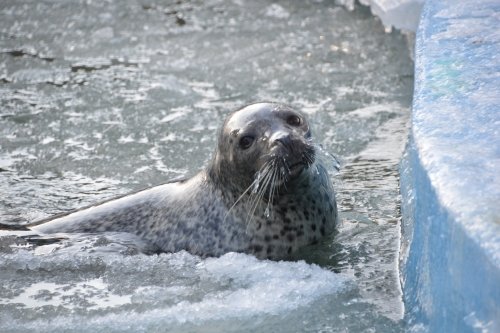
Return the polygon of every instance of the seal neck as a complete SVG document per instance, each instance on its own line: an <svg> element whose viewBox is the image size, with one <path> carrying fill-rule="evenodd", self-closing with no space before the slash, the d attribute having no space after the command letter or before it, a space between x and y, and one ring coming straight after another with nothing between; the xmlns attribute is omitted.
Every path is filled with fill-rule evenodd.
<svg viewBox="0 0 500 333"><path fill-rule="evenodd" d="M251 182L245 186L245 181L238 177L238 175L233 173L229 165L224 165L224 163L216 154L205 170L208 180L215 187L222 193L222 196L230 201L239 197L247 189Z"/></svg>

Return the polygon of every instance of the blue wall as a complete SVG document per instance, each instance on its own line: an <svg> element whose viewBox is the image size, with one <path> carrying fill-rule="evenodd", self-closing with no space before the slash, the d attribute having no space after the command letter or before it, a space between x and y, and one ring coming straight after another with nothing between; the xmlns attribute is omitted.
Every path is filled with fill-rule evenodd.
<svg viewBox="0 0 500 333"><path fill-rule="evenodd" d="M428 0L425 4L417 34L415 62L415 90L413 106L411 136L401 168L401 191L403 198L403 234L401 256L401 268L407 320L410 330L436 332L500 332L500 0Z"/></svg>

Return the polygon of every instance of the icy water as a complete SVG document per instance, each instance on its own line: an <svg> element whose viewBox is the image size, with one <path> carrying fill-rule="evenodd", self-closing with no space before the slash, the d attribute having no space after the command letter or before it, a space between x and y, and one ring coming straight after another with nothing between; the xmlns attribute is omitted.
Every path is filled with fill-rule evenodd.
<svg viewBox="0 0 500 333"><path fill-rule="evenodd" d="M261 261L247 255L230 253L220 258L203 259L184 253L149 255L139 253L137 242L122 235L75 236L59 240L42 239L35 243L20 232L0 234L0 332L127 332L401 332L402 304L398 273L399 223L398 165L406 138L412 87L412 65L403 36L396 32L386 34L382 25L365 7L349 11L328 1L271 2L267 1L32 1L2 0L0 8L0 222L14 224L24 223L179 177L192 175L206 163L215 147L215 133L227 112L251 102L269 100L289 103L309 115L316 141L342 161L341 174L334 175L341 220L338 234L284 262Z"/></svg>

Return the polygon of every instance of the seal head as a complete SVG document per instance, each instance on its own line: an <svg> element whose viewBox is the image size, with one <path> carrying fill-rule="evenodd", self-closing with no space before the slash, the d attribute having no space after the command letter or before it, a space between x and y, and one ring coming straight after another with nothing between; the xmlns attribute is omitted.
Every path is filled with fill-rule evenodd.
<svg viewBox="0 0 500 333"><path fill-rule="evenodd" d="M302 114L285 105L272 103L256 103L243 108L230 115L226 120L220 132L218 140L218 147L212 162L212 168L209 172L216 182L230 188L235 191L244 191L266 175L271 174L273 178L272 183L277 186L286 184L300 176L303 170L308 168L314 163L315 153L308 121Z"/></svg>

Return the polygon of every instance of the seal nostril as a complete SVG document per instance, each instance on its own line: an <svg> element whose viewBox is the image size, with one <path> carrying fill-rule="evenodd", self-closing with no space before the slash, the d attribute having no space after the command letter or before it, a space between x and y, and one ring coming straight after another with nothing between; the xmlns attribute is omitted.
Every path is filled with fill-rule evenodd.
<svg viewBox="0 0 500 333"><path fill-rule="evenodd" d="M291 143L291 138L289 133L282 131L281 131L273 134L270 139L270 144L271 142L272 146L276 146L278 143L281 144L286 147L289 147Z"/></svg>
<svg viewBox="0 0 500 333"><path fill-rule="evenodd" d="M273 143L274 143L274 145L280 144L287 148L290 148L292 143L291 142L291 138L288 136L283 136L285 137L280 137L275 139Z"/></svg>

